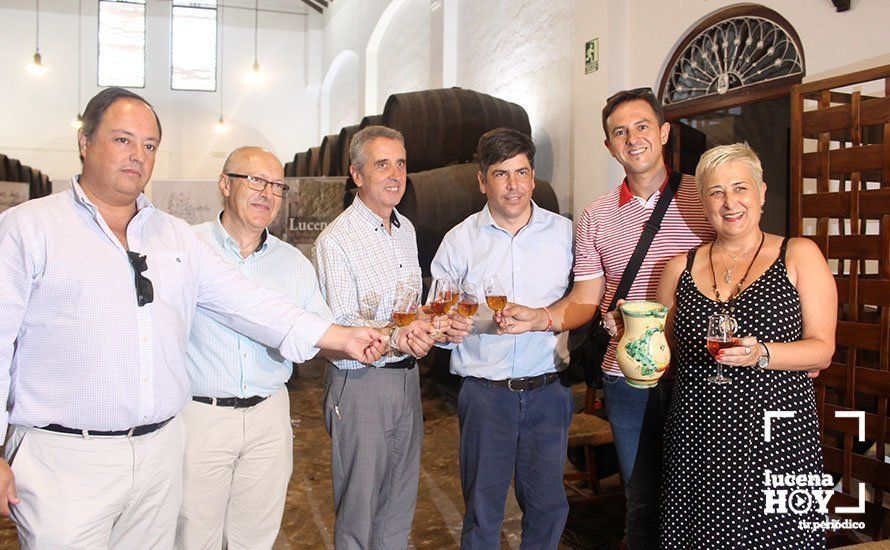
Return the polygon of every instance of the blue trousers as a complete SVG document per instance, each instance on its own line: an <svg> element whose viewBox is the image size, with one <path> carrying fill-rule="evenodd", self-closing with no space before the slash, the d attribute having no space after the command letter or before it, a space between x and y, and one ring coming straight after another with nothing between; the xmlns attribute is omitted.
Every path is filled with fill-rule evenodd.
<svg viewBox="0 0 890 550"><path fill-rule="evenodd" d="M660 490L663 466L663 437L665 421L674 383L673 379L661 380L655 388L639 389L627 385L623 377L604 374L603 383L606 411L612 430L622 478L624 482L627 516L627 543L630 550L659 548L659 512Z"/></svg>
<svg viewBox="0 0 890 550"><path fill-rule="evenodd" d="M461 539L461 549L500 549L500 531L504 516L506 498L512 478L515 483L515 495L523 513L521 549L557 549L569 510L562 479L566 457L567 437L573 406L570 390L558 381L532 391L515 392L482 379L467 377L462 382L458 403L460 430L460 466L463 494L466 508Z"/></svg>

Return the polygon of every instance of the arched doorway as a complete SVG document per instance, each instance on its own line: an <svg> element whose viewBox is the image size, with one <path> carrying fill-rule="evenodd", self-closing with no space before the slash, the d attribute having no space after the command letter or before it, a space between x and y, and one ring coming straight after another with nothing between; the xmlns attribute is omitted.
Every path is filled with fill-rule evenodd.
<svg viewBox="0 0 890 550"><path fill-rule="evenodd" d="M664 106L667 120L672 123L670 160L672 165L687 173L693 172L701 154L709 147L746 140L761 156L768 188L763 228L772 233L787 234L789 221L789 197L790 87L801 82L805 72L804 54L799 37L788 21L775 11L756 4L742 4L722 9L705 18L687 33L673 52L660 81L658 95Z"/></svg>

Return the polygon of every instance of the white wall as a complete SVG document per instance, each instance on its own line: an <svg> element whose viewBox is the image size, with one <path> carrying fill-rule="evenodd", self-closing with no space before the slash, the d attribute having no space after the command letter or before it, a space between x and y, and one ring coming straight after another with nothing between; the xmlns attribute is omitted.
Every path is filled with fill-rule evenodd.
<svg viewBox="0 0 890 550"><path fill-rule="evenodd" d="M338 0L329 4L324 14L324 26L322 63L326 72L333 61L342 51L349 50L356 52L359 56L360 66L364 68L366 47L378 20L385 9L390 4L391 0ZM365 106L364 89L364 70L362 70L359 101L361 106ZM362 112L362 116L369 114L379 114ZM361 120L357 120L351 124L356 124Z"/></svg>
<svg viewBox="0 0 890 550"><path fill-rule="evenodd" d="M393 0L381 16L370 38L366 51L366 87L365 108L368 114L382 113L388 97L392 94L423 90L434 87L431 70L431 13L429 0Z"/></svg>
<svg viewBox="0 0 890 550"><path fill-rule="evenodd" d="M343 127L357 124L362 117L360 100L361 96L360 90L362 79L362 70L357 53L349 50L343 50L334 60L328 70L321 88L321 104L320 108L321 124L321 133L325 135L336 133Z"/></svg>
<svg viewBox="0 0 890 550"><path fill-rule="evenodd" d="M297 151L316 144L318 132L318 95L306 92L306 57L321 56L320 33L313 52L307 52L307 15L260 13L259 61L268 78L262 87L250 87L243 78L253 64L253 10L229 9L225 10L224 77L225 117L231 129L227 134L217 135L213 128L219 113L219 93L172 91L169 84L169 44L170 2L149 1L147 5L146 49L146 87L134 90L156 106L163 126L163 137L154 174L157 179L212 179L218 172L226 153L238 145L255 144L269 148L286 162ZM0 151L60 179L79 170L73 129L68 124L99 89L96 85L97 41L97 2L83 1L82 105L77 107L77 2L70 0L42 0L41 5L41 54L51 70L39 80L26 74L23 67L34 53L34 3L29 0L0 0L0 17L4 30L0 37L0 74L8 75L0 89Z"/></svg>
<svg viewBox="0 0 890 550"><path fill-rule="evenodd" d="M538 151L536 157L536 173L538 177L550 181L556 192L562 211L571 211L570 166L573 115L571 104L572 86L571 79L572 33L574 0L462 0L459 4L459 24L457 85L495 96L521 105L527 111ZM586 0L577 3L588 5Z"/></svg>
<svg viewBox="0 0 890 550"><path fill-rule="evenodd" d="M673 0L669 2L650 0L576 0L573 18L575 29L571 55L571 66L575 105L574 162L574 213L579 214L588 202L620 183L623 173L617 162L608 157L603 145L600 113L607 97L621 89L649 86L656 90L671 53L683 38L701 19L722 8L741 3L737 0ZM794 27L802 42L808 81L890 63L890 33L886 30L890 19L890 1L853 0L851 10L839 14L829 1L803 2L796 0L761 0L756 2L778 12ZM583 42L598 36L601 48L600 71L591 75L583 74Z"/></svg>

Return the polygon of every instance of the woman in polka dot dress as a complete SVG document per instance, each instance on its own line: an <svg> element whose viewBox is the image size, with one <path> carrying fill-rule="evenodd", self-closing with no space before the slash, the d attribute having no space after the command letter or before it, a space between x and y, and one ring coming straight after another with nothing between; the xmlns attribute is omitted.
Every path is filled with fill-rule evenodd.
<svg viewBox="0 0 890 550"><path fill-rule="evenodd" d="M823 467L812 379L833 357L837 298L835 284L823 255L811 241L762 233L759 226L765 190L759 158L745 143L712 148L702 157L695 174L707 216L718 234L715 241L669 261L659 287L658 300L671 308L667 325L677 379L666 427L661 530L662 548L756 549L761 548L825 548L825 533L800 522L821 522L826 517L807 501L779 502L780 490L821 490ZM707 380L716 373L717 364L706 348L708 317L717 313L730 313L738 323L733 347L721 350L717 356L731 382L718 385ZM768 440L764 428L765 411L790 411L793 415L772 419ZM784 474L804 475L802 485L784 486Z"/></svg>

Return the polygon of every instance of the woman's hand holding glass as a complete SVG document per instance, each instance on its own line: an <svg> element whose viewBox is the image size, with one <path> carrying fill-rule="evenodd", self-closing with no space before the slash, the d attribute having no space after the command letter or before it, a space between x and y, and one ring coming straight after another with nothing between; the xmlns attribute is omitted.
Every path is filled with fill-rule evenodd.
<svg viewBox="0 0 890 550"><path fill-rule="evenodd" d="M751 336L733 339L733 347L724 348L719 350L716 360L726 366L743 367L753 367L758 361L763 354L763 350L757 339Z"/></svg>

